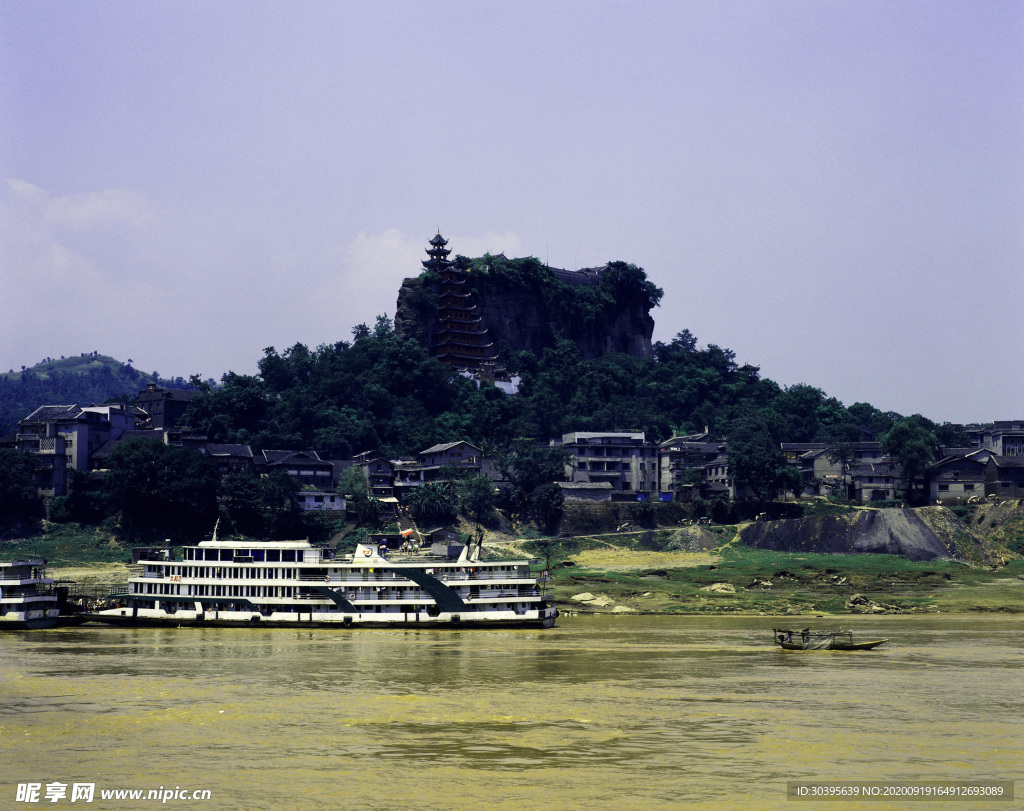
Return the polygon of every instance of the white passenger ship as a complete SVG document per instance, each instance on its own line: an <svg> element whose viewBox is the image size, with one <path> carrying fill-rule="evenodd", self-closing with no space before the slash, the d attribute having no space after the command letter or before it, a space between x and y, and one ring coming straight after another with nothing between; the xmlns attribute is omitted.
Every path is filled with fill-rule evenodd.
<svg viewBox="0 0 1024 811"><path fill-rule="evenodd" d="M10 561L0 561L0 629L29 629L52 628L57 624L59 614L58 599L51 588L54 581L46 576L45 568L46 562L38 557Z"/></svg>
<svg viewBox="0 0 1024 811"><path fill-rule="evenodd" d="M340 555L305 541L219 540L215 539L184 548L182 560L144 560L142 575L130 579L127 594L111 597L116 604L87 615L88 620L124 625L227 626L255 623L277 626L499 626L552 627L558 613L531 572L529 560L480 561L480 546L465 546L457 557L424 554L394 555L361 543L352 554Z"/></svg>

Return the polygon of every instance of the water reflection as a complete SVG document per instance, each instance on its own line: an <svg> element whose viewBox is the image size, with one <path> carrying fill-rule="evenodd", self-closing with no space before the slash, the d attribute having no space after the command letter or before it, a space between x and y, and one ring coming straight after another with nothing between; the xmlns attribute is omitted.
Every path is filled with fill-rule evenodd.
<svg viewBox="0 0 1024 811"><path fill-rule="evenodd" d="M890 637L890 644L871 653L781 652L772 644L769 618L572 617L548 631L426 630L160 629L79 628L0 635L0 775L0 807L18 781L87 780L110 786L195 785L214 790L216 808L290 808L313 804L349 808L623 808L737 807L786 808L785 782L798 779L1020 779L1024 732L1023 619L933 617L857 617L848 622L858 636Z"/></svg>

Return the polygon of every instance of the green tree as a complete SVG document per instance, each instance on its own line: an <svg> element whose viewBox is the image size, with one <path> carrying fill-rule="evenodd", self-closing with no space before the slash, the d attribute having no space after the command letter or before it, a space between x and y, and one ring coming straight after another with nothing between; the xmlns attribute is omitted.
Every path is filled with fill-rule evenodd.
<svg viewBox="0 0 1024 811"><path fill-rule="evenodd" d="M826 454L826 458L831 464L838 465L840 469L840 474L839 478L842 498L848 497L848 481L850 465L855 457L853 446L850 442L841 441L835 443L830 446Z"/></svg>
<svg viewBox="0 0 1024 811"><path fill-rule="evenodd" d="M968 447L969 443L969 438L963 425L945 422L940 425L932 426L938 445L944 447Z"/></svg>
<svg viewBox="0 0 1024 811"><path fill-rule="evenodd" d="M11 449L0 449L0 521L11 519L20 520L39 514L40 507L35 480L35 460L32 455L25 452Z"/></svg>
<svg viewBox="0 0 1024 811"><path fill-rule="evenodd" d="M146 537L181 536L185 539L199 537L213 526L217 512L218 475L215 462L206 455L147 439L132 439L117 445L112 452L104 484L112 508L121 514L123 527L130 534Z"/></svg>
<svg viewBox="0 0 1024 811"><path fill-rule="evenodd" d="M259 502L264 531L269 537L282 538L293 537L301 530L302 518L297 496L299 485L295 479L283 471L278 470L259 478Z"/></svg>
<svg viewBox="0 0 1024 811"><path fill-rule="evenodd" d="M907 501L915 504L920 497L915 491L915 484L917 479L935 459L935 452L937 444L935 435L923 424L921 418L916 416L898 420L882 440L882 450L899 464L904 482Z"/></svg>
<svg viewBox="0 0 1024 811"><path fill-rule="evenodd" d="M538 485L529 495L529 504L531 512L538 526L546 533L553 535L556 531L564 510L564 497L560 487L552 481Z"/></svg>
<svg viewBox="0 0 1024 811"><path fill-rule="evenodd" d="M513 441L509 449L496 459L496 467L511 485L505 495L509 507L520 514L529 512L531 497L535 490L542 485L565 479L565 466L571 461L571 453L566 449L560 447L544 446L530 439L521 438Z"/></svg>
<svg viewBox="0 0 1024 811"><path fill-rule="evenodd" d="M345 470L341 476L337 488L337 492L346 498L348 508L355 513L360 524L366 526L375 527L379 525L383 506L380 501L369 493L366 476L361 467L353 465Z"/></svg>
<svg viewBox="0 0 1024 811"><path fill-rule="evenodd" d="M750 488L759 502L773 499L793 481L788 471L790 466L781 450L778 435L782 430L779 425L781 418L771 410L763 409L747 413L733 424L728 437L728 464L729 474L738 486L745 485Z"/></svg>
<svg viewBox="0 0 1024 811"><path fill-rule="evenodd" d="M462 510L470 516L486 525L493 522L495 517L495 489L494 484L486 475L476 475L459 482L459 497Z"/></svg>
<svg viewBox="0 0 1024 811"><path fill-rule="evenodd" d="M602 278L602 285L611 291L613 298L617 301L639 300L648 309L659 306L664 291L648 280L643 269L635 265L620 261L608 262L608 269Z"/></svg>
<svg viewBox="0 0 1024 811"><path fill-rule="evenodd" d="M222 479L219 490L220 501L236 531L251 536L260 536L264 531L263 509L261 499L260 478L246 473L230 473Z"/></svg>
<svg viewBox="0 0 1024 811"><path fill-rule="evenodd" d="M97 523L105 517L108 507L103 491L101 474L69 468L67 472L67 492L65 504L69 520L81 523Z"/></svg>
<svg viewBox="0 0 1024 811"><path fill-rule="evenodd" d="M426 483L414 489L407 498L407 502L417 522L435 525L444 525L453 522L457 516L459 499L455 485L449 481L439 481Z"/></svg>

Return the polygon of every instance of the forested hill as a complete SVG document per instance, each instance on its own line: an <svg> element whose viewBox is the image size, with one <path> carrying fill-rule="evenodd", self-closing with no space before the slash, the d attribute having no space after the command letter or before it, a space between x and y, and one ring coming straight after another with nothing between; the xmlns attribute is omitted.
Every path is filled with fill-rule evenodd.
<svg viewBox="0 0 1024 811"><path fill-rule="evenodd" d="M508 291L534 291L551 322L527 349L504 343L501 361L520 383L514 396L488 383L478 384L431 357L423 343L385 318L352 329L353 339L311 349L299 343L281 353L272 347L265 350L256 376L226 373L220 386L197 382L201 392L184 416L189 425L215 442L246 443L255 449L314 449L324 458L343 459L365 450L382 450L391 457L410 455L439 443L468 439L490 455L508 447L516 437L546 441L572 431L640 430L652 441L707 430L730 441L730 455L779 455L779 442L823 441L839 444L884 436L900 421L900 415L882 412L866 403L843 404L812 385L782 386L736 364L733 352L712 344L702 347L686 329L668 343L658 342L638 353L614 342L595 353L587 335L617 313L635 311L647 316L663 295L639 267L612 262L598 284L564 285L536 261L460 258L474 295L497 297ZM31 369L0 375L0 427L8 430L39 405L101 402L132 397L155 378L111 358L95 354L45 362ZM963 431L915 416L915 421L935 442L953 446L965 444ZM159 384L187 388L189 384L179 378Z"/></svg>
<svg viewBox="0 0 1024 811"><path fill-rule="evenodd" d="M164 380L154 373L140 372L131 365L131 361L124 363L111 357L93 352L76 356L45 360L32 367L0 374L0 435L14 430L18 422L41 405L76 404L83 406L115 400L128 401L149 383L156 382L165 387L187 388L189 384L180 378L173 380Z"/></svg>
<svg viewBox="0 0 1024 811"><path fill-rule="evenodd" d="M267 348L256 376L226 374L223 385L193 400L185 419L215 442L242 442L260 448L313 448L326 458L346 458L363 450L380 449L392 456L412 454L438 443L467 439L490 453L505 448L516 437L544 440L572 431L643 430L650 441L708 429L733 440L776 449L780 441L857 441L886 434L900 417L860 402L848 407L811 385L782 386L739 369L731 351L712 345L702 348L687 330L668 343L655 343L650 359L612 352L586 361L573 341L563 340L538 355L523 350L511 359L520 380L518 395L509 395L487 382L479 386L431 357L418 341L398 335L388 318L380 317L372 329L362 324L353 330L354 340L310 350L300 343L281 353ZM944 428L920 419L942 439Z"/></svg>
<svg viewBox="0 0 1024 811"><path fill-rule="evenodd" d="M213 441L247 443L256 448L312 448L326 458L343 458L374 448L395 456L412 454L438 443L467 439L492 454L521 437L544 441L572 431L643 430L652 441L705 430L729 439L733 449L742 446L778 456L780 442L828 441L839 443L882 437L901 417L859 402L848 407L811 385L784 387L736 365L733 352L714 345L699 347L696 337L685 330L669 343L651 343L651 310L659 304L663 292L635 265L617 261L586 275L552 271L537 260L486 255L478 260L457 256L453 262L481 310L504 367L519 378L518 394L510 396L487 382L479 386L429 356L431 324L436 324L440 276L429 270L403 284L395 323L381 316L372 329L362 324L353 330L354 340L310 350L300 343L281 353L267 348L257 376L226 375L224 385L195 399L186 418ZM919 423L947 445L963 437L921 418Z"/></svg>

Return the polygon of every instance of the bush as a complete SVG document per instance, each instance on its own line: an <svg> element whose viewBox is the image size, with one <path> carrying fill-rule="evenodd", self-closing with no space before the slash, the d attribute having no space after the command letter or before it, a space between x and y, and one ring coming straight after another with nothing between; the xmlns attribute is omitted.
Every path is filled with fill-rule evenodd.
<svg viewBox="0 0 1024 811"><path fill-rule="evenodd" d="M649 528L655 527L655 509L653 504L649 501L643 501L637 503L632 510L634 518L639 525Z"/></svg>
<svg viewBox="0 0 1024 811"><path fill-rule="evenodd" d="M972 520L975 510L975 505L960 505L948 508L950 511L961 520L968 523Z"/></svg>
<svg viewBox="0 0 1024 811"><path fill-rule="evenodd" d="M50 500L47 506L47 519L52 522L61 524L65 524L72 521L72 516L68 496L57 496Z"/></svg>

